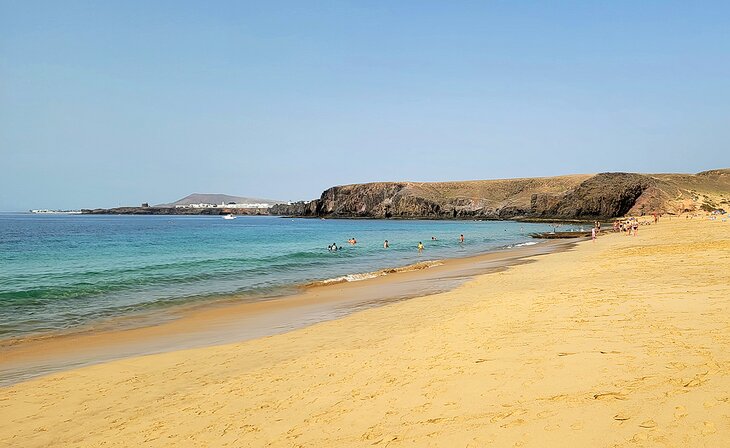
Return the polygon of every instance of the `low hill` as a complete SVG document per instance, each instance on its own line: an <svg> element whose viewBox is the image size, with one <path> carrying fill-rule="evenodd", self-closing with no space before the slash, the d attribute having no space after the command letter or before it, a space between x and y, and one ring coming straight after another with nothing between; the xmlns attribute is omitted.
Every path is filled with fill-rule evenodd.
<svg viewBox="0 0 730 448"><path fill-rule="evenodd" d="M187 205L203 203L210 204L219 204L223 203L227 204L233 202L238 204L253 203L259 203L272 205L286 202L282 201L267 199L233 196L222 194L208 194L194 193L172 203L155 205L155 207L173 207L179 205Z"/></svg>
<svg viewBox="0 0 730 448"><path fill-rule="evenodd" d="M337 186L324 191L320 198L306 203L276 205L270 210L271 214L302 216L343 217L455 219L591 219L655 213L678 213L703 209L730 208L730 169L722 169L693 174L659 174L607 173L536 178L448 182L383 182Z"/></svg>

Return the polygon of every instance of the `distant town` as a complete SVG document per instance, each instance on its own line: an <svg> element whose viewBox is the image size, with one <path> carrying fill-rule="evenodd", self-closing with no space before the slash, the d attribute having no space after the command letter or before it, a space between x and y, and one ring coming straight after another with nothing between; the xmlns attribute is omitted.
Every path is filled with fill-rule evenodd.
<svg viewBox="0 0 730 448"><path fill-rule="evenodd" d="M101 208L74 210L34 209L29 210L30 213L39 214L150 214L199 215L237 214L266 215L273 206L279 204L291 205L291 202L265 199L244 197L221 194L206 194L194 193L177 201L170 203L150 205L147 201L138 206L123 206L105 209Z"/></svg>
<svg viewBox="0 0 730 448"><path fill-rule="evenodd" d="M193 209L216 208L220 207L230 209L257 209L270 208L275 204L267 203L251 203L221 202L220 204L200 203L187 204L175 205L174 208ZM147 204L142 204L143 207L150 206Z"/></svg>
<svg viewBox="0 0 730 448"><path fill-rule="evenodd" d="M39 209L31 209L30 212L36 214L82 214L81 210L59 210Z"/></svg>

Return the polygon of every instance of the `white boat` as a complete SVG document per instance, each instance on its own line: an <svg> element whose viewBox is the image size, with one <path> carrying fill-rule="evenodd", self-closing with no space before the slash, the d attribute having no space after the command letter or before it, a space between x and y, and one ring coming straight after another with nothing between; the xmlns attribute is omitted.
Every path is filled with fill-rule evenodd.
<svg viewBox="0 0 730 448"><path fill-rule="evenodd" d="M229 220L236 219L236 217L232 214L228 214L223 216L224 219Z"/></svg>

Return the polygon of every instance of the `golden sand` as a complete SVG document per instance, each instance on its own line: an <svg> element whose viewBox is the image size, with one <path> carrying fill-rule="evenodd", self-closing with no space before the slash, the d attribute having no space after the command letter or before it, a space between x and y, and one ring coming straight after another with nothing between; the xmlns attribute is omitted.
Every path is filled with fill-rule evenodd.
<svg viewBox="0 0 730 448"><path fill-rule="evenodd" d="M229 296L219 300L160 310L142 316L134 315L99 321L64 332L9 339L0 339L0 387L58 371L124 358L232 343L283 333L315 323L342 317L356 311L409 298L434 294L453 289L479 274L501 270L527 261L537 255L566 250L575 244L570 240L544 240L539 244L489 252L474 256L427 262L381 271L381 275L354 282L318 282L296 290L292 294L254 301L248 296Z"/></svg>
<svg viewBox="0 0 730 448"><path fill-rule="evenodd" d="M235 344L128 359L51 375L0 390L0 445L19 447L50 446L391 446L556 446L693 446L724 447L730 439L730 222L678 218L640 229L637 238L618 234L579 244L575 250L540 257L538 261L482 276L450 292L405 301L284 334Z"/></svg>

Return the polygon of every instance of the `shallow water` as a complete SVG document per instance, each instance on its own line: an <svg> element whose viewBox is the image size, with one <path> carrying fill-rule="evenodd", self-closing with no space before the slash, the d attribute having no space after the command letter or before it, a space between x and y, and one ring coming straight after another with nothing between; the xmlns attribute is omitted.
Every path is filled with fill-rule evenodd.
<svg viewBox="0 0 730 448"><path fill-rule="evenodd" d="M99 319L122 316L187 303L201 303L236 294L242 300L254 300L279 294L293 286L330 279L354 280L367 277L364 273L431 260L472 255L493 249L531 242L528 233L551 230L550 225L501 221L424 221L288 219L273 217L241 217L227 221L220 217L180 216L120 216L2 214L0 218L0 337L11 337L74 328ZM334 242L342 248L336 252L329 252L326 247ZM420 255L415 247L421 240L426 249ZM359 241L354 247L346 242L352 236ZM463 233L467 241L459 245L458 235ZM390 241L390 249L382 249L385 238Z"/></svg>

